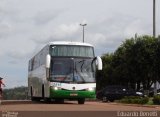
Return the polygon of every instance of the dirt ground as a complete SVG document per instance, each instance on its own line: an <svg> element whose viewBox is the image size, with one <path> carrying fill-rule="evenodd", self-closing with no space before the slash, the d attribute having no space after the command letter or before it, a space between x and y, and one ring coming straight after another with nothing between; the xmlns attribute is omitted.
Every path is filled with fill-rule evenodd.
<svg viewBox="0 0 160 117"><path fill-rule="evenodd" d="M85 102L85 104L81 105L77 104L77 102L75 101L67 101L63 104L57 104L53 102L49 103L41 102L21 101L4 101L3 101L1 106L0 104L0 110L3 111L8 111L6 110L13 111L156 111L160 111L160 106L150 106L132 105L123 104L111 103L93 102Z"/></svg>
<svg viewBox="0 0 160 117"><path fill-rule="evenodd" d="M65 103L61 104L53 103L55 102L49 103L41 102L21 101L4 101L3 100L2 105L0 105L0 115L2 115L2 117L8 117L10 116L6 114L11 114L12 117L25 117L32 116L37 117L35 116L44 117L52 117L54 112L54 115L56 115L56 117L60 117L64 116L67 117L67 115L70 117L71 117L71 114L68 113L72 112L72 116L73 115L77 117L91 116L94 117L107 117L105 114L109 115L108 117L112 117L125 116L123 115L124 113L122 112L133 112L130 114L139 114L140 117L141 112L150 112L152 115L155 111L156 113L157 114L153 116L158 117L160 116L160 106L149 106L135 105L131 105L114 103L110 103L94 102L87 102L84 104L83 105L77 104L77 101L66 101ZM146 117L149 115L144 115L144 117ZM15 114L17 114L18 112L19 116Z"/></svg>

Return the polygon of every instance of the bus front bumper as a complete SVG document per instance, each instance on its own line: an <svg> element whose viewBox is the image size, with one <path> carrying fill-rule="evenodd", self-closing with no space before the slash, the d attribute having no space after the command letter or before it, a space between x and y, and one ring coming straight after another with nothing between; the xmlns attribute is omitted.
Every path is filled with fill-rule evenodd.
<svg viewBox="0 0 160 117"><path fill-rule="evenodd" d="M86 91L69 90L63 90L59 89L55 90L51 88L50 89L50 98L56 98L71 99L86 98L94 98L92 99L96 98L95 90L93 91L84 90Z"/></svg>

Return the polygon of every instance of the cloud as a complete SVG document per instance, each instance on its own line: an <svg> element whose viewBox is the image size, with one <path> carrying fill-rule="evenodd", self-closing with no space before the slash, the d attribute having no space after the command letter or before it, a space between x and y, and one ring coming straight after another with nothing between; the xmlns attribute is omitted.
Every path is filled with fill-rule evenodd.
<svg viewBox="0 0 160 117"><path fill-rule="evenodd" d="M137 19L133 21L129 24L128 24L124 30L124 33L125 37L131 37L135 34L138 33L140 35L149 34L151 31L151 27L150 29L151 25L146 23L139 19Z"/></svg>
<svg viewBox="0 0 160 117"><path fill-rule="evenodd" d="M64 38L69 37L76 34L74 33L78 33L76 32L79 31L80 28L79 23L75 23L67 25L65 24L61 24L61 25L57 27L58 28L54 30L54 32L53 36L54 36L61 39Z"/></svg>
<svg viewBox="0 0 160 117"><path fill-rule="evenodd" d="M50 21L54 21L54 19L55 19L61 14L63 14L64 10L63 9L61 10L54 10L54 12L51 8L50 10L42 11L37 12L33 18L36 25L47 25L45 24L52 22Z"/></svg>
<svg viewBox="0 0 160 117"><path fill-rule="evenodd" d="M6 22L0 22L0 41L2 39L6 39L4 38L8 36L9 35L7 34L11 32L11 29L10 25Z"/></svg>
<svg viewBox="0 0 160 117"><path fill-rule="evenodd" d="M18 62L14 60L12 60L7 63L11 64L17 64Z"/></svg>
<svg viewBox="0 0 160 117"><path fill-rule="evenodd" d="M35 50L36 46L36 44L30 40L29 40L25 38L23 39L24 38L19 38L17 39L13 37L13 39L9 39L3 40L4 41L0 43L1 51L1 57L6 56L10 57L14 59L20 59L24 60L24 58L28 58Z"/></svg>
<svg viewBox="0 0 160 117"><path fill-rule="evenodd" d="M125 37L129 37L134 36L135 33L139 32L143 33L148 32L144 30L143 21L135 17L127 15L116 13L108 16L103 19L96 18L95 20L91 21L84 18L80 22L77 21L70 23L65 22L65 18L59 22L57 20L63 19L67 10L63 8L59 9L52 9L51 7L46 9L40 9L40 7L36 7L34 11L30 12L33 6L29 9L25 6L23 6L17 8L15 7L7 8L13 4L17 3L19 1L13 2L8 5L6 4L2 6L4 6L2 9L3 18L0 23L0 40L4 39L3 40L3 44L0 44L3 52L0 52L0 55L6 55L12 58L20 59L23 58L28 57L32 55L41 48L47 43L51 41L82 41L82 28L79 24L84 22L88 24L85 28L85 41L90 43L101 49L103 47L107 48L113 51L119 44L119 43L125 39ZM22 4L32 4L26 1ZM8 47L3 46L8 43ZM8 14L4 14L5 11ZM70 12L72 10L70 7ZM5 42L4 40L5 37Z"/></svg>
<svg viewBox="0 0 160 117"><path fill-rule="evenodd" d="M34 41L36 42L34 43L46 43L52 41L71 41L75 40L76 36L77 33L78 35L80 28L79 23L75 22L76 23L68 24L61 24L53 28L49 27L48 27L44 30L40 30L40 32L35 33L35 34L32 39Z"/></svg>
<svg viewBox="0 0 160 117"><path fill-rule="evenodd" d="M8 0L4 1L1 0L0 3L0 45L1 49L0 54L0 58L3 58L5 55L14 59L20 59L32 56L38 49L43 48L41 47L45 44L36 43L33 39L33 38L39 40L44 40L48 38L52 32L48 31L52 28L52 22L60 15L58 14L63 14L64 10L65 9L56 10L50 9L46 9L44 10L39 8L36 10L31 10L34 9L31 5L31 9L27 9L27 8L24 3L29 4L33 3L30 1L25 1L21 2L18 0L12 1ZM15 7L19 2L24 4L24 7L22 4L17 7ZM29 12L32 11L34 12ZM49 36L48 33L48 32L49 32Z"/></svg>

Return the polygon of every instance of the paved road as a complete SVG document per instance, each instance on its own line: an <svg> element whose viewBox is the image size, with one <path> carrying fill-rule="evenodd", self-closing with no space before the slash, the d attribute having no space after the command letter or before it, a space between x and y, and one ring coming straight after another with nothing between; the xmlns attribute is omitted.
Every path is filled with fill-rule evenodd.
<svg viewBox="0 0 160 117"><path fill-rule="evenodd" d="M37 102L25 101L4 101L0 106L0 110L3 111L160 111L160 106L147 106L133 105L119 104L115 103L111 103L93 102L87 102L83 105L78 105L76 101L68 101L63 104L56 104L52 102L52 103Z"/></svg>

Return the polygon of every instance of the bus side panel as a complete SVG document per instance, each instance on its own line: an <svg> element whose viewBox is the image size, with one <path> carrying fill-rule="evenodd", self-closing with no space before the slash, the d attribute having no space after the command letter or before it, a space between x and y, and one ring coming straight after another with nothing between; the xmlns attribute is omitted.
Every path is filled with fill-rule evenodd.
<svg viewBox="0 0 160 117"><path fill-rule="evenodd" d="M30 83L29 87L32 87L32 93L34 97L42 97L42 87L44 83L45 75L46 77L45 69L44 65L40 67L39 67L29 74L29 85Z"/></svg>
<svg viewBox="0 0 160 117"><path fill-rule="evenodd" d="M45 66L46 56L49 52L49 46L44 47L37 55L36 55L29 61L28 78L28 85L29 91L28 95L31 96L31 88L32 88L32 94L33 94L32 96L37 97L42 97L44 95L45 97L49 97L49 88L47 89L49 83L48 82L46 78L46 68ZM44 91L43 89L44 86ZM45 92L42 92L43 91Z"/></svg>

